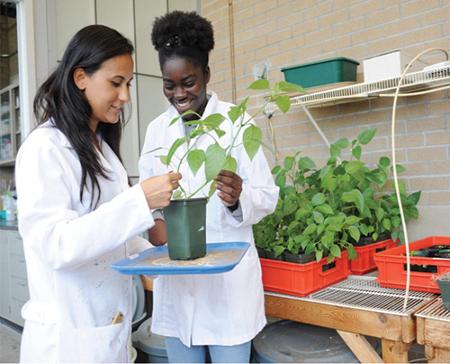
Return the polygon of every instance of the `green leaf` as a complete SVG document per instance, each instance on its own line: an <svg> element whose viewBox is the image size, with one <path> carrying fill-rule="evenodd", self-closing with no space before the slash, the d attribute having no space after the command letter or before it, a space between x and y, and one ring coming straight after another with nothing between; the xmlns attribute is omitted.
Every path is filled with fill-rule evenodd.
<svg viewBox="0 0 450 364"><path fill-rule="evenodd" d="M397 175L398 174L400 174L406 171L406 168L399 164L396 164Z"/></svg>
<svg viewBox="0 0 450 364"><path fill-rule="evenodd" d="M391 163L389 158L385 156L381 157L380 156L379 162L378 164L383 167L385 168L389 166L390 164Z"/></svg>
<svg viewBox="0 0 450 364"><path fill-rule="evenodd" d="M317 206L322 204L325 203L326 199L325 195L322 193L318 193L314 195L311 201L314 206Z"/></svg>
<svg viewBox="0 0 450 364"><path fill-rule="evenodd" d="M194 149L189 152L187 156L187 160L190 168L195 176L197 172L200 168L206 159L204 150L198 149Z"/></svg>
<svg viewBox="0 0 450 364"><path fill-rule="evenodd" d="M246 110L249 97L246 97L240 104L235 106L231 106L228 112L228 115L230 119L233 123L241 117L243 116Z"/></svg>
<svg viewBox="0 0 450 364"><path fill-rule="evenodd" d="M364 199L360 191L356 189L352 189L354 190L346 192L343 193L341 198L343 202L351 202L355 203L355 205L361 213L364 211Z"/></svg>
<svg viewBox="0 0 450 364"><path fill-rule="evenodd" d="M342 138L340 139L333 144L337 145L339 148L343 149L348 147L350 143L348 139L346 138Z"/></svg>
<svg viewBox="0 0 450 364"><path fill-rule="evenodd" d="M360 232L356 226L350 226L348 229L348 231L351 237L357 242L360 240Z"/></svg>
<svg viewBox="0 0 450 364"><path fill-rule="evenodd" d="M419 202L421 194L421 191L418 191L413 193L408 196L408 201L412 203L413 205L417 205L418 201Z"/></svg>
<svg viewBox="0 0 450 364"><path fill-rule="evenodd" d="M177 189L172 195L172 199L174 200L178 200L183 198L183 194L181 190L179 189Z"/></svg>
<svg viewBox="0 0 450 364"><path fill-rule="evenodd" d="M264 79L258 79L250 84L248 88L248 89L257 90L266 90L270 89L270 84L268 80Z"/></svg>
<svg viewBox="0 0 450 364"><path fill-rule="evenodd" d="M383 219L382 223L384 228L389 231L391 228L391 221L389 219L385 218L386 219Z"/></svg>
<svg viewBox="0 0 450 364"><path fill-rule="evenodd" d="M284 173L280 173L276 176L275 180L275 184L279 187L281 188L285 187L286 183L286 177Z"/></svg>
<svg viewBox="0 0 450 364"><path fill-rule="evenodd" d="M205 172L206 180L209 181L218 175L218 173L222 170L226 160L226 152L219 144L215 143L209 146L206 151Z"/></svg>
<svg viewBox="0 0 450 364"><path fill-rule="evenodd" d="M341 251L338 245L334 244L332 244L329 249L331 254L336 257L340 257L341 255Z"/></svg>
<svg viewBox="0 0 450 364"><path fill-rule="evenodd" d="M169 163L168 162L167 156L161 155L163 156L159 156L159 158L161 162L162 163L167 166L168 166Z"/></svg>
<svg viewBox="0 0 450 364"><path fill-rule="evenodd" d="M282 167L278 165L274 167L273 168L271 172L274 175L278 174L282 168Z"/></svg>
<svg viewBox="0 0 450 364"><path fill-rule="evenodd" d="M235 158L230 155L229 154L226 158L225 165L224 163L223 169L226 170L236 173L237 169L237 162Z"/></svg>
<svg viewBox="0 0 450 364"><path fill-rule="evenodd" d="M290 99L288 95L280 95L275 98L275 102L281 112L285 113L288 111L289 111L291 104Z"/></svg>
<svg viewBox="0 0 450 364"><path fill-rule="evenodd" d="M352 215L345 217L345 223L348 225L353 225L359 222L360 220L360 218L356 216Z"/></svg>
<svg viewBox="0 0 450 364"><path fill-rule="evenodd" d="M210 188L208 194L208 198L209 198L213 195L216 190L216 182L214 181L212 181L211 185L210 183Z"/></svg>
<svg viewBox="0 0 450 364"><path fill-rule="evenodd" d="M350 245L347 245L348 256L350 260L356 259L357 257L357 253L353 246L353 245L348 244Z"/></svg>
<svg viewBox="0 0 450 364"><path fill-rule="evenodd" d="M362 149L360 145L357 146L352 149L352 155L358 160L360 159L362 151Z"/></svg>
<svg viewBox="0 0 450 364"><path fill-rule="evenodd" d="M294 159L292 156L287 156L284 160L284 167L286 170L290 170L291 169L293 165L295 160Z"/></svg>
<svg viewBox="0 0 450 364"><path fill-rule="evenodd" d="M323 251L319 250L317 250L315 254L316 260L316 261L320 261L322 259L323 255Z"/></svg>
<svg viewBox="0 0 450 364"><path fill-rule="evenodd" d="M332 208L327 204L323 204L323 205L318 206L317 205L316 210L324 214L328 215L332 215L334 213Z"/></svg>
<svg viewBox="0 0 450 364"><path fill-rule="evenodd" d="M364 163L358 160L352 160L345 165L345 171L350 174L353 175L357 174L359 172L365 168L365 167Z"/></svg>
<svg viewBox="0 0 450 364"><path fill-rule="evenodd" d="M363 145L365 145L369 143L372 140L376 133L376 129L372 128L365 130L359 134L357 138L359 142Z"/></svg>
<svg viewBox="0 0 450 364"><path fill-rule="evenodd" d="M280 81L279 83L278 81L278 87L280 91L285 92L304 92L304 89L300 86L299 85L284 81Z"/></svg>
<svg viewBox="0 0 450 364"><path fill-rule="evenodd" d="M314 221L318 224L319 224L323 223L324 219L324 217L321 213L317 211L313 211L313 215Z"/></svg>
<svg viewBox="0 0 450 364"><path fill-rule="evenodd" d="M285 250L285 247L280 245L278 245L274 247L274 253L275 257L277 257L281 255Z"/></svg>
<svg viewBox="0 0 450 364"><path fill-rule="evenodd" d="M243 134L243 144L248 156L252 160L258 151L261 145L262 139L262 133L259 127L255 126L256 125L250 124L245 130Z"/></svg>
<svg viewBox="0 0 450 364"><path fill-rule="evenodd" d="M317 225L313 224L307 226L303 233L305 235L310 235L314 233L316 231Z"/></svg>
<svg viewBox="0 0 450 364"><path fill-rule="evenodd" d="M301 170L303 170L303 171L312 169L316 167L314 162L311 158L307 157L301 157L298 162L298 165Z"/></svg>
<svg viewBox="0 0 450 364"><path fill-rule="evenodd" d="M179 147L185 143L186 139L186 137L184 137L176 139L170 148L167 156L166 165L170 165L171 160L176 151Z"/></svg>

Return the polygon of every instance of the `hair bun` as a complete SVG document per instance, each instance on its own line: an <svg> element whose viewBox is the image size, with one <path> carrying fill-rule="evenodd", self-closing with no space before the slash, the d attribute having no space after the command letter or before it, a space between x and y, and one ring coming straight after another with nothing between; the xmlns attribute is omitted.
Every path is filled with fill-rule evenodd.
<svg viewBox="0 0 450 364"><path fill-rule="evenodd" d="M213 29L210 22L195 12L191 12L173 11L155 19L151 36L153 44L156 50L163 48L168 48L173 49L183 47L195 48L203 52L209 53L214 47L214 42Z"/></svg>

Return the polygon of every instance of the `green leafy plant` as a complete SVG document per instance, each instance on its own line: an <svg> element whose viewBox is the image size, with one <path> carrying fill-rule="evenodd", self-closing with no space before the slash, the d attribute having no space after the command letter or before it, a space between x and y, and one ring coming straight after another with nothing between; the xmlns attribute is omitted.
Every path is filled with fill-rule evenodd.
<svg viewBox="0 0 450 364"><path fill-rule="evenodd" d="M203 119L195 111L190 110L175 118L169 124L174 125L179 119L191 114L197 115L198 120L184 122L188 125L195 125L194 129L187 135L174 141L168 150L167 154L160 156L161 161L178 172L185 159L194 175L200 172L203 166L204 182L196 191L189 193L181 188L175 192L174 198L190 198L200 191L207 185L211 183L208 198L212 195L216 188L213 178L222 170L229 170L236 173L238 163L231 153L241 142L249 158L253 159L262 144L262 130L254 123L254 119L264 111L268 103L272 102L276 104L279 110L285 113L289 110L291 104L287 92L299 92L303 90L300 86L283 81L275 83L271 86L268 80L260 79L252 83L248 88L252 90L268 91L268 96L264 98L264 104L248 117L247 113L249 97L245 98L240 104L230 107L226 116L218 113L208 115ZM222 124L225 119L229 119L235 126L236 132L231 137L231 143L225 147L220 146L219 140L226 134ZM198 139L204 134L213 139L213 143L208 146L206 150L199 148ZM180 160L174 161L174 157L177 150L185 144L186 148Z"/></svg>
<svg viewBox="0 0 450 364"><path fill-rule="evenodd" d="M280 196L276 211L254 227L256 245L261 248L273 251L276 257L288 251L293 254L314 252L317 261L326 255L329 261L336 257L340 257L342 250L347 249L350 259L357 257L352 242L357 242L363 237L371 237L375 242L382 233L387 233L395 240L402 237L399 211L395 194L385 192L392 168L389 158L381 156L376 167L371 169L361 160L362 148L372 140L376 133L376 129L367 129L359 134L357 138L351 141L345 138L340 139L330 146L330 155L325 165L318 170L310 158L297 155L285 157L283 165L274 167L272 172L275 176L276 183L280 188ZM402 202L407 220L418 216L416 205L420 197L420 191L408 195L402 183ZM404 171L404 167L397 165L397 172ZM348 153L349 159L343 159L344 152Z"/></svg>

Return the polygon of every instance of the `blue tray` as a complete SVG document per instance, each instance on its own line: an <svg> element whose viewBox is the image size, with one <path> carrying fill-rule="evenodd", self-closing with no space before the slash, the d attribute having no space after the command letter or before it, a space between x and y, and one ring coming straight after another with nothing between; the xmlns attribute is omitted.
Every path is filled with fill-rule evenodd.
<svg viewBox="0 0 450 364"><path fill-rule="evenodd" d="M168 275L203 274L222 273L232 270L240 261L251 244L244 242L227 242L225 243L207 243L207 256L193 260L169 260L167 245L158 247L150 248L132 257L124 259L112 264L112 268L123 274Z"/></svg>

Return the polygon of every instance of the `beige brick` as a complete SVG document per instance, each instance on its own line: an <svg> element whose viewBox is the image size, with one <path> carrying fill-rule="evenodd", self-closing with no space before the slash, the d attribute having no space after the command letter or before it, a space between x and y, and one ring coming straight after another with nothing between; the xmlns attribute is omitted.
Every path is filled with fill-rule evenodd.
<svg viewBox="0 0 450 364"><path fill-rule="evenodd" d="M359 16L364 15L370 14L379 10L382 8L383 2L381 1L371 0L373 1L361 1L357 2L350 7L350 18L354 18Z"/></svg>
<svg viewBox="0 0 450 364"><path fill-rule="evenodd" d="M446 130L447 131L442 131L429 133L425 133L426 146L427 145L439 145L443 144L448 145L450 144L450 131Z"/></svg>
<svg viewBox="0 0 450 364"><path fill-rule="evenodd" d="M402 16L408 16L422 12L425 9L429 10L430 9L436 8L440 6L440 1L438 0L416 0L418 1L413 1L403 2L401 6L401 12Z"/></svg>
<svg viewBox="0 0 450 364"><path fill-rule="evenodd" d="M449 190L449 177L437 176L436 177L432 176L433 177L414 177L409 179L409 185L411 190L423 190L421 191L430 190Z"/></svg>
<svg viewBox="0 0 450 364"><path fill-rule="evenodd" d="M369 28L395 20L400 17L400 5L394 5L387 8L369 14L365 17L366 27Z"/></svg>
<svg viewBox="0 0 450 364"><path fill-rule="evenodd" d="M408 161L432 161L447 160L447 147L430 147L426 148L408 149Z"/></svg>
<svg viewBox="0 0 450 364"><path fill-rule="evenodd" d="M345 35L340 37L331 39L322 43L323 51L327 52L328 51L332 51L337 50L337 51L341 50L350 46L351 42L351 38L349 35Z"/></svg>
<svg viewBox="0 0 450 364"><path fill-rule="evenodd" d="M450 174L450 160L444 160L442 161L426 161L426 164L422 161L418 162L410 162L404 164L407 169L404 175L413 176L436 175L446 175Z"/></svg>
<svg viewBox="0 0 450 364"><path fill-rule="evenodd" d="M321 16L318 18L319 26L320 28L333 27L333 23L334 24L341 22L346 21L350 18L349 17L348 9L344 8L342 9L337 9L331 12L332 13L325 14Z"/></svg>
<svg viewBox="0 0 450 364"><path fill-rule="evenodd" d="M266 13L271 13L269 12L277 7L277 0L266 0L264 1L260 1L255 4L254 9L255 14Z"/></svg>
<svg viewBox="0 0 450 364"><path fill-rule="evenodd" d="M361 31L364 27L365 23L365 18L361 16L361 17L351 19L336 23L333 26L333 31L335 35L347 35Z"/></svg>
<svg viewBox="0 0 450 364"><path fill-rule="evenodd" d="M450 192L430 192L424 191L426 192L422 192L421 199L421 204L424 205L449 205L450 203Z"/></svg>
<svg viewBox="0 0 450 364"><path fill-rule="evenodd" d="M267 37L267 44L269 45L274 43L278 43L286 40L290 40L292 33L290 27L289 29L284 30L268 34Z"/></svg>
<svg viewBox="0 0 450 364"><path fill-rule="evenodd" d="M408 133L412 132L412 133L420 131L425 131L438 130L445 129L446 127L446 123L445 119L439 117L435 117L433 118L428 118L430 119L425 118L421 120L415 120L407 121L406 125Z"/></svg>
<svg viewBox="0 0 450 364"><path fill-rule="evenodd" d="M318 2L316 1L314 6L310 6L306 7L304 11L304 15L306 19L308 18L321 17L327 14L332 13L333 13L335 9L333 9L333 4L331 0L323 0L325 1Z"/></svg>
<svg viewBox="0 0 450 364"><path fill-rule="evenodd" d="M416 134L414 135L397 135L395 138L396 148L415 147L424 146L425 144L425 138L423 134ZM389 136L388 144L389 142L389 148L391 145L391 139Z"/></svg>

